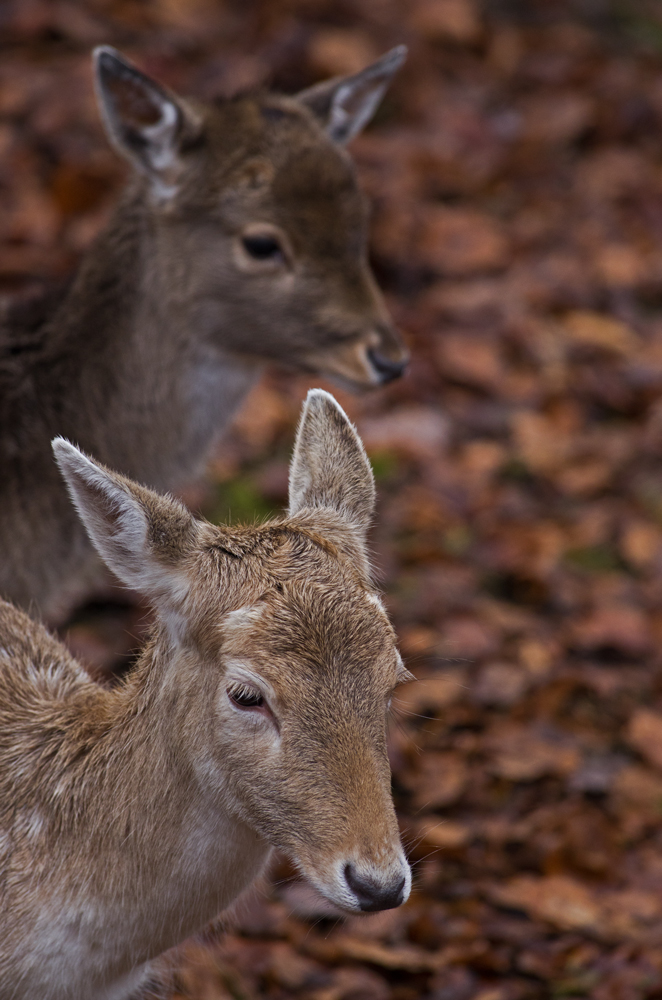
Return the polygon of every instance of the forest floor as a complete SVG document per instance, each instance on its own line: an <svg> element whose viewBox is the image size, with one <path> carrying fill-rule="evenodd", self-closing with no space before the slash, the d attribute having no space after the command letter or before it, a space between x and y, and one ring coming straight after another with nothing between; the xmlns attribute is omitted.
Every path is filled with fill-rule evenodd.
<svg viewBox="0 0 662 1000"><path fill-rule="evenodd" d="M289 92L329 75L355 71L395 44L407 42L411 52L373 126L351 146L371 202L374 267L413 354L408 376L386 389L357 398L335 391L363 434L379 482L379 508L372 541L381 582L407 663L419 679L397 697L391 736L395 796L415 875L411 900L400 909L343 921L280 860L265 885L226 921L172 955L168 1000L286 1000L524 1000L549 997L638 1000L662 996L662 20L658 3L436 0L89 0L4 0L0 25L0 289L17 295L70 273L106 217L126 172L103 137L92 93L89 52L96 43L114 44L175 89L206 97L268 82ZM313 379L274 371L253 392L211 466L207 483L188 497L213 520L261 518L285 503L288 458L301 399ZM71 648L101 677L126 660L143 628L144 608L122 601L86 607L62 631Z"/></svg>

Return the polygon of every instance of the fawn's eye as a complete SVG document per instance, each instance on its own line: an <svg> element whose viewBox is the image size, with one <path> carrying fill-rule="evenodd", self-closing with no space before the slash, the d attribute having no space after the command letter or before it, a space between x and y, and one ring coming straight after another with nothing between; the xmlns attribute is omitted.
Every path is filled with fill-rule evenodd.
<svg viewBox="0 0 662 1000"><path fill-rule="evenodd" d="M230 701L237 707L241 709L252 709L265 707L265 700L260 691L247 684L237 683L228 685L227 691Z"/></svg>
<svg viewBox="0 0 662 1000"><path fill-rule="evenodd" d="M281 245L274 236L266 235L256 235L244 236L242 241L244 248L250 256L259 261L273 261L284 259L284 254Z"/></svg>

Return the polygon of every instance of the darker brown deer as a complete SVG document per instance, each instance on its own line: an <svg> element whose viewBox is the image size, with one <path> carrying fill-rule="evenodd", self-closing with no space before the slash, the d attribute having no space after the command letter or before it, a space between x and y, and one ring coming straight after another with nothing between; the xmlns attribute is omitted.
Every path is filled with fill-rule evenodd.
<svg viewBox="0 0 662 1000"><path fill-rule="evenodd" d="M157 489L177 489L201 472L217 438L266 362L274 361L330 376L357 387L378 385L401 373L407 358L368 266L366 251L366 207L344 145L368 122L405 52L399 47L359 74L322 83L291 98L271 93L247 94L209 104L180 98L136 69L111 48L96 52L98 97L109 138L134 167L133 179L107 227L86 256L65 296L29 308L7 310L0 336L0 594L54 623L90 591L101 567L53 469L49 441L61 434L110 466Z"/></svg>
<svg viewBox="0 0 662 1000"><path fill-rule="evenodd" d="M272 846L280 847L326 898L348 913L396 907L408 897L410 881L391 798L385 729L392 688L408 677L396 649L394 633L370 578L365 538L374 503L373 475L357 434L331 395L314 389L304 408L291 470L288 516L256 527L217 527L193 517L182 505L108 471L60 438L54 451L84 525L99 553L124 582L146 594L157 611L153 633L132 673L112 691L94 684L58 641L18 609L0 600L0 997L21 1000L122 1000L139 984L153 958L204 925L244 890L264 867Z"/></svg>

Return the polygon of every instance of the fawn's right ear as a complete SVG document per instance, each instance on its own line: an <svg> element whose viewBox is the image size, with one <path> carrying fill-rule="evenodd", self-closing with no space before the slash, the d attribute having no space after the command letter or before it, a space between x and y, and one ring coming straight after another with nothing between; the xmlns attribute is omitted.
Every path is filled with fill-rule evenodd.
<svg viewBox="0 0 662 1000"><path fill-rule="evenodd" d="M184 143L191 142L200 132L200 124L190 109L170 91L140 71L110 46L100 46L94 50L95 84L98 101L107 133L115 148L140 171L152 179L157 196L166 197L175 193L181 149Z"/></svg>
<svg viewBox="0 0 662 1000"><path fill-rule="evenodd" d="M146 595L166 611L178 611L188 591L188 584L183 565L187 557L194 549L197 535L195 519L182 505L173 499L161 496L104 467L86 456L61 436L52 442L54 454L75 506L93 544L110 569L128 586Z"/></svg>
<svg viewBox="0 0 662 1000"><path fill-rule="evenodd" d="M293 515L303 508L325 507L335 509L365 538L374 511L375 499L375 485L371 467L358 433L343 410L331 394L321 389L314 389L309 392L303 408L290 469L289 490L289 515Z"/></svg>

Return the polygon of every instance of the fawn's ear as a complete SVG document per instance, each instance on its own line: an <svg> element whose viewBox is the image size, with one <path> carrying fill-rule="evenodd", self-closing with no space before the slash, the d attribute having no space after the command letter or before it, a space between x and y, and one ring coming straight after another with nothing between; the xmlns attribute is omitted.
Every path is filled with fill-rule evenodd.
<svg viewBox="0 0 662 1000"><path fill-rule="evenodd" d="M293 515L303 508L325 507L337 510L365 537L374 511L375 491L372 470L362 443L354 427L333 396L321 389L314 389L309 392L303 408L290 469L289 488L289 514Z"/></svg>
<svg viewBox="0 0 662 1000"><path fill-rule="evenodd" d="M330 137L339 144L347 143L366 126L374 114L394 75L404 61L407 53L406 46L400 45L387 53L376 62L354 75L325 81L299 93L297 99L308 106L325 126Z"/></svg>
<svg viewBox="0 0 662 1000"><path fill-rule="evenodd" d="M192 141L200 132L200 124L189 108L167 89L140 71L110 46L100 46L94 50L95 86L104 124L108 135L115 148L141 172L151 177L157 194L165 197L175 193L181 150L184 144Z"/></svg>
<svg viewBox="0 0 662 1000"><path fill-rule="evenodd" d="M86 456L72 444L60 437L52 442L55 458L64 477L74 504L92 542L107 565L128 586L145 594L166 610L177 610L187 593L188 585L183 563L194 548L197 533L195 519L182 505L173 499L161 496L116 473L111 472Z"/></svg>

